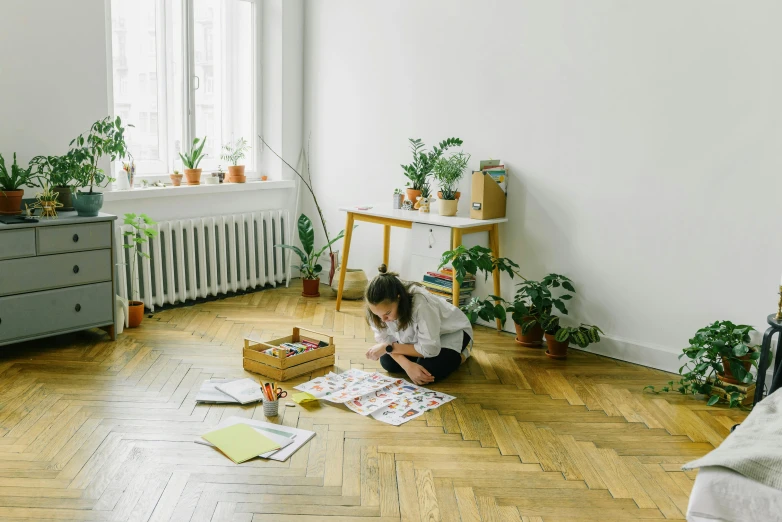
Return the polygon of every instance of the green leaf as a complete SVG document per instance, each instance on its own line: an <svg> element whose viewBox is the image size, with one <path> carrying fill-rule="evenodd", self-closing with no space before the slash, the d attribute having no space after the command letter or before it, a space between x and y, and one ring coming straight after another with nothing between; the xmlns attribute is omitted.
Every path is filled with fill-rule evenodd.
<svg viewBox="0 0 782 522"><path fill-rule="evenodd" d="M567 341L570 336L570 329L568 328L562 328L556 332L555 336L555 340L559 342L562 342Z"/></svg>
<svg viewBox="0 0 782 522"><path fill-rule="evenodd" d="M298 230L300 242L302 243L303 250L309 255L313 254L314 242L314 231L311 220L304 214L299 217L298 224Z"/></svg>
<svg viewBox="0 0 782 522"><path fill-rule="evenodd" d="M291 249L299 256L303 264L307 264L309 257L296 246L292 245L279 244L274 247Z"/></svg>
<svg viewBox="0 0 782 522"><path fill-rule="evenodd" d="M719 400L721 398L717 395L712 395L709 399L707 403L708 406L712 406L716 404Z"/></svg>
<svg viewBox="0 0 782 522"><path fill-rule="evenodd" d="M738 357L741 357L745 355L749 352L749 348L744 344L740 343L733 347L733 354Z"/></svg>
<svg viewBox="0 0 782 522"><path fill-rule="evenodd" d="M563 281L562 284L563 287L567 290L571 292L576 292L572 284L568 281Z"/></svg>

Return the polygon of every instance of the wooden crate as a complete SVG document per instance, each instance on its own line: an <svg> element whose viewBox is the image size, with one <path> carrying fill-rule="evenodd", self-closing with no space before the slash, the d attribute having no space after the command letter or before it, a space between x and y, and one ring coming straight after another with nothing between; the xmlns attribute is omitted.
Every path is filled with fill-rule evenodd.
<svg viewBox="0 0 782 522"><path fill-rule="evenodd" d="M297 376L308 373L321 368L334 365L335 359L335 348L333 337L311 330L294 326L292 335L268 341L250 338L244 338L243 365L245 370L268 377L278 382L285 381ZM314 342L327 342L326 346L313 350L289 357L272 356L262 352L268 349L277 347L284 343L299 342L304 339ZM301 330L315 335L314 337L301 335Z"/></svg>

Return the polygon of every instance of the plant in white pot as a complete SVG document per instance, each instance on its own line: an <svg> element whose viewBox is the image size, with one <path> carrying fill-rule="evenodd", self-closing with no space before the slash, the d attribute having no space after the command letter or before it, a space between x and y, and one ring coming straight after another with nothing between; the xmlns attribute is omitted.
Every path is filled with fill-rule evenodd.
<svg viewBox="0 0 782 522"><path fill-rule="evenodd" d="M220 159L229 163L226 179L227 182L236 183L243 183L246 181L245 170L245 165L238 164L245 156L250 146L245 138L240 138L233 143L229 142L223 146L223 152Z"/></svg>
<svg viewBox="0 0 782 522"><path fill-rule="evenodd" d="M145 214L137 215L133 213L126 213L124 217L124 224L132 228L124 232L124 236L128 237L128 243L123 243L123 247L129 251L130 278L131 284L131 299L128 304L128 328L138 327L142 322L144 310L144 303L140 300L139 285L137 284L138 264L138 259L151 259L150 255L142 249L149 239L157 236L158 232L153 227L157 223Z"/></svg>
<svg viewBox="0 0 782 522"><path fill-rule="evenodd" d="M457 190L460 179L462 178L471 156L463 152L459 152L446 157L441 157L436 160L433 170L433 177L439 183L440 189L438 193L439 201L438 205L440 214L444 216L455 216L457 212L458 200L461 194Z"/></svg>
<svg viewBox="0 0 782 522"><path fill-rule="evenodd" d="M120 117L113 119L109 116L94 123L86 137L82 134L70 142L70 148L68 155L75 165L74 176L76 186L82 189L89 187L89 191L79 190L72 195L73 204L79 216L96 217L103 204L103 194L94 190L115 180L98 167L98 162L102 157L108 156L112 162L128 155L127 146L124 137L125 129L122 125Z"/></svg>
<svg viewBox="0 0 782 522"><path fill-rule="evenodd" d="M202 140L198 138L194 138L190 151L179 154L185 168L184 173L187 180L187 185L200 185L200 182L202 169L197 168L201 161L206 155L203 151L207 137L205 136Z"/></svg>

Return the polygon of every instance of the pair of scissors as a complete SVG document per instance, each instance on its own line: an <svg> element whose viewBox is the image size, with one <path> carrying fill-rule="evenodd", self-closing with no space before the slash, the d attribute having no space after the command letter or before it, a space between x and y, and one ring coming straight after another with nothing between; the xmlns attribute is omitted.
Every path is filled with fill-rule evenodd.
<svg viewBox="0 0 782 522"><path fill-rule="evenodd" d="M274 390L275 396L276 394L277 399L279 399L287 397L288 393L288 392L283 390L279 387L278 387Z"/></svg>

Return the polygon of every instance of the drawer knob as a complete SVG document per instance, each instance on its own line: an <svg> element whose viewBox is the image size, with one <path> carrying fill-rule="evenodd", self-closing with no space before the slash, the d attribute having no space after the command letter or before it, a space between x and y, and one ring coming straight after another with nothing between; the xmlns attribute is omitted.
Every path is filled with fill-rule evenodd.
<svg viewBox="0 0 782 522"><path fill-rule="evenodd" d="M78 274L79 272L79 267L78 265L74 265L73 268L73 272L74 274Z"/></svg>
<svg viewBox="0 0 782 522"><path fill-rule="evenodd" d="M79 241L79 237L78 234L74 234L72 240L73 238L73 242L77 242Z"/></svg>
<svg viewBox="0 0 782 522"><path fill-rule="evenodd" d="M76 304L75 306L75 310L76 312L80 312L81 308L81 305L80 304Z"/></svg>

